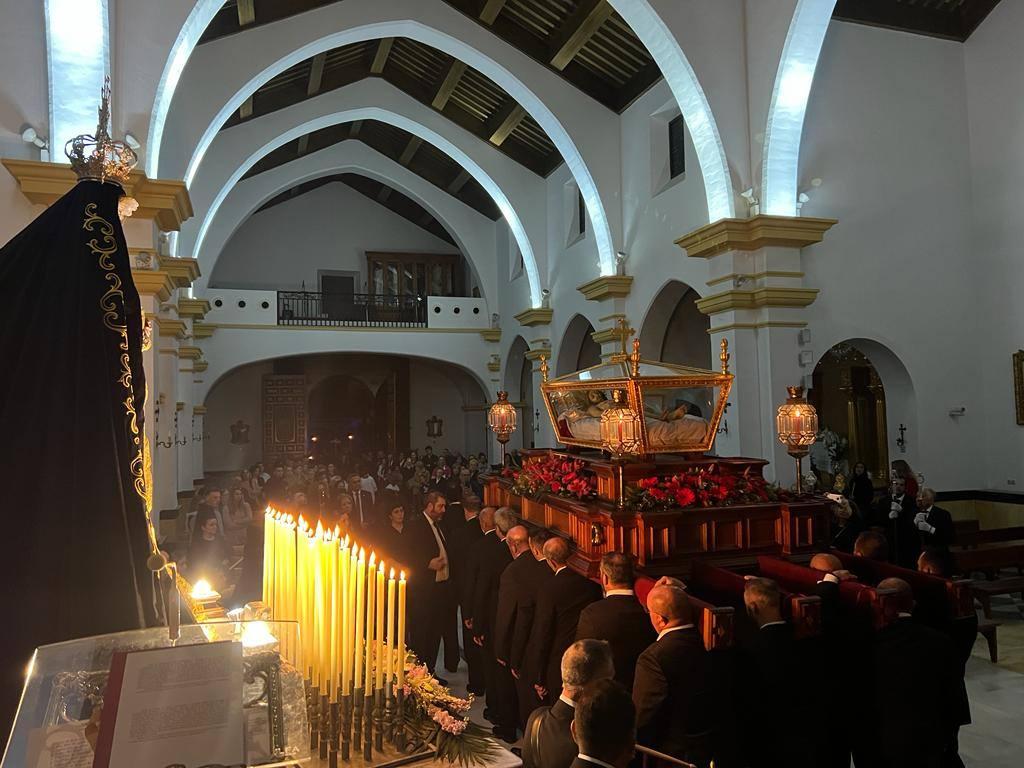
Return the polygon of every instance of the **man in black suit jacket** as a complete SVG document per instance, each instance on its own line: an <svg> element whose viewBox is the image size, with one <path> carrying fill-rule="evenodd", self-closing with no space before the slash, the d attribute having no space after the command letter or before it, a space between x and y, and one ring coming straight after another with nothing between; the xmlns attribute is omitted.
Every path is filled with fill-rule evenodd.
<svg viewBox="0 0 1024 768"><path fill-rule="evenodd" d="M601 680L588 687L578 701L571 729L580 751L571 768L625 768L633 761L636 739L636 712L628 692L615 680Z"/></svg>
<svg viewBox="0 0 1024 768"><path fill-rule="evenodd" d="M916 501L905 491L905 480L901 477L893 476L891 486L891 493L881 499L876 509L875 524L884 527L890 545L890 558L892 562L903 567L914 569L920 550L920 539L915 520L918 512Z"/></svg>
<svg viewBox="0 0 1024 768"><path fill-rule="evenodd" d="M464 519L454 524L450 533L447 537L451 572L456 600L463 619L461 623L462 645L468 669L468 691L478 696L485 693L485 677L481 650L472 640L472 630L466 624L466 618L472 615L473 577L472 561L476 546L484 535L479 507L475 501L463 501ZM488 518L493 529L493 508L488 508Z"/></svg>
<svg viewBox="0 0 1024 768"><path fill-rule="evenodd" d="M581 613L576 635L576 639L593 638L607 641L611 647L614 659L615 679L624 685L628 690L632 690L636 661L640 654L654 641L656 636L645 610L636 597L633 588L636 579L632 559L621 551L603 554L600 565L600 572L605 598L585 607Z"/></svg>
<svg viewBox="0 0 1024 768"><path fill-rule="evenodd" d="M513 579L514 600L511 637L500 629L496 633L500 644L495 648L499 660L507 661L515 682L519 707L519 725L524 728L531 712L543 703L533 686L533 677L526 668L527 648L534 619L537 596L545 590L548 582L554 575L543 556L543 546L553 535L547 529L537 528L529 536L529 551L525 552L506 568L502 578L508 575ZM499 624L502 616L502 606L499 604Z"/></svg>
<svg viewBox="0 0 1024 768"><path fill-rule="evenodd" d="M494 650L494 634L498 605L498 592L501 574L513 558L505 539L516 522L515 514L511 509L503 507L496 511L494 517L495 524L494 533L485 535L476 546L472 621L473 641L482 651L486 680L488 717L494 725L494 735L509 741L515 741L515 727L518 719L514 685L509 670L498 665Z"/></svg>
<svg viewBox="0 0 1024 768"><path fill-rule="evenodd" d="M659 638L641 654L637 662L633 691L633 699L637 712L638 743L704 768L709 765L711 758L711 729L713 701L710 658L695 624L690 603L685 592L673 586L655 586L648 595L647 606L651 622Z"/></svg>
<svg viewBox="0 0 1024 768"><path fill-rule="evenodd" d="M406 556L410 570L408 599L410 647L431 672L437 659L446 613L444 609L450 599L451 583L445 537L439 526L446 509L446 498L438 492L432 491L425 496L425 509L411 520L404 531Z"/></svg>
<svg viewBox="0 0 1024 768"><path fill-rule="evenodd" d="M935 491L930 488L922 488L918 494L917 502L919 511L915 518L915 524L919 532L921 550L935 552L947 557L954 538L954 528L951 514L943 508L935 506Z"/></svg>
<svg viewBox="0 0 1024 768"><path fill-rule="evenodd" d="M597 639L577 640L564 654L561 661L562 693L552 706L536 708L531 714L524 729L522 757L524 768L565 768L577 757L578 749L571 732L576 703L586 686L600 680L610 679L614 672L612 653L608 643Z"/></svg>
<svg viewBox="0 0 1024 768"><path fill-rule="evenodd" d="M889 578L879 583L878 588L896 590L895 605L899 613L896 618L875 634L873 653L875 698L874 702L881 752L881 765L885 768L937 768L954 763L951 751L955 743L959 685L958 674L959 663L951 640L942 633L912 621L914 602L910 586L903 579Z"/></svg>
<svg viewBox="0 0 1024 768"><path fill-rule="evenodd" d="M580 614L584 608L600 598L600 589L597 584L569 568L570 547L566 539L556 536L546 542L543 551L548 564L554 573L544 592L538 595L534 620L528 645L527 664L538 696L557 698L561 687L560 664L563 652L574 642Z"/></svg>

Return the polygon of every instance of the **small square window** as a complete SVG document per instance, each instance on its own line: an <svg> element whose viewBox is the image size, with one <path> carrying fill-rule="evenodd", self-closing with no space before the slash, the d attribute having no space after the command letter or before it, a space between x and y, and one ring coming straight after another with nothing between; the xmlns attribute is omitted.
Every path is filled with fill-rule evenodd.
<svg viewBox="0 0 1024 768"><path fill-rule="evenodd" d="M587 212L585 203L581 192L577 191L577 221L578 225L577 234L582 236L586 231Z"/></svg>
<svg viewBox="0 0 1024 768"><path fill-rule="evenodd" d="M685 173L684 121L682 115L678 115L668 122L669 156L669 178L675 178Z"/></svg>

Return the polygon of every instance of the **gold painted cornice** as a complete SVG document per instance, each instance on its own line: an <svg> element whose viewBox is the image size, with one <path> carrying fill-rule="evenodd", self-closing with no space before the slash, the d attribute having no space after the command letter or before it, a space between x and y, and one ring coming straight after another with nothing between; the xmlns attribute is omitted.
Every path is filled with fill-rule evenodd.
<svg viewBox="0 0 1024 768"><path fill-rule="evenodd" d="M161 337L173 337L178 339L182 339L186 338L187 332L187 326L185 322L180 320L175 319L163 318L159 316L155 318Z"/></svg>
<svg viewBox="0 0 1024 768"><path fill-rule="evenodd" d="M707 315L738 309L754 309L764 307L777 307L800 308L812 304L820 290L815 288L797 288L763 287L752 290L731 290L698 299L696 303L698 310Z"/></svg>
<svg viewBox="0 0 1024 768"><path fill-rule="evenodd" d="M550 324L553 316L553 310L550 308L530 308L514 316L520 325L531 327Z"/></svg>
<svg viewBox="0 0 1024 768"><path fill-rule="evenodd" d="M501 365L500 361L489 361L487 364L487 369L492 372L499 372L501 369Z"/></svg>
<svg viewBox="0 0 1024 768"><path fill-rule="evenodd" d="M172 355L176 357L178 356L179 352L177 348L167 348L165 349L159 349L159 354L166 355Z"/></svg>
<svg viewBox="0 0 1024 768"><path fill-rule="evenodd" d="M177 401L176 404L176 411L180 411L184 410L186 404L182 401Z"/></svg>
<svg viewBox="0 0 1024 768"><path fill-rule="evenodd" d="M581 292L587 300L600 300L608 298L624 298L629 295L634 277L614 275L600 277L578 286L577 290Z"/></svg>
<svg viewBox="0 0 1024 768"><path fill-rule="evenodd" d="M169 273L177 288L187 288L201 275L197 259L191 258L164 256L158 256L160 270Z"/></svg>
<svg viewBox="0 0 1024 768"><path fill-rule="evenodd" d="M150 179L140 170L132 173L124 191L139 202L139 208L132 214L135 219L154 219L161 231L179 231L182 223L192 217L194 211L184 181ZM78 180L70 165L19 159L5 158L0 160L17 182L20 190L31 203L50 205L75 186Z"/></svg>
<svg viewBox="0 0 1024 768"><path fill-rule="evenodd" d="M193 367L194 372L200 373L206 371L208 367L208 361L204 360L195 360Z"/></svg>
<svg viewBox="0 0 1024 768"><path fill-rule="evenodd" d="M543 347L541 348L527 350L524 354L525 359L536 361L542 356L543 356L550 360L551 356L551 351L550 347Z"/></svg>
<svg viewBox="0 0 1024 768"><path fill-rule="evenodd" d="M480 334L485 341L490 342L500 342L502 333L500 328L494 328L490 329L481 330Z"/></svg>
<svg viewBox="0 0 1024 768"><path fill-rule="evenodd" d="M194 405L193 408L193 414L201 416L207 414L207 407L202 405Z"/></svg>
<svg viewBox="0 0 1024 768"><path fill-rule="evenodd" d="M751 251L770 246L800 248L820 242L826 233L838 220L821 218L773 216L761 214L747 219L726 218L710 223L676 240L676 244L685 250L690 258L708 258L729 250Z"/></svg>
<svg viewBox="0 0 1024 768"><path fill-rule="evenodd" d="M200 319L204 318L210 309L210 302L204 299L182 298L178 302L178 312L179 316L190 317Z"/></svg>
<svg viewBox="0 0 1024 768"><path fill-rule="evenodd" d="M134 284L141 295L155 295L160 302L168 300L176 287L169 273L160 270L131 270Z"/></svg>
<svg viewBox="0 0 1024 768"><path fill-rule="evenodd" d="M199 360L202 356L202 351L199 347L191 346L180 346L178 349L178 356L182 359Z"/></svg>
<svg viewBox="0 0 1024 768"><path fill-rule="evenodd" d="M217 328L215 326L194 320L192 330L194 339L203 339L212 337Z"/></svg>
<svg viewBox="0 0 1024 768"><path fill-rule="evenodd" d="M591 338L599 345L615 341L620 341L625 335L628 339L628 334L624 333L621 329L614 327L604 329L591 333Z"/></svg>

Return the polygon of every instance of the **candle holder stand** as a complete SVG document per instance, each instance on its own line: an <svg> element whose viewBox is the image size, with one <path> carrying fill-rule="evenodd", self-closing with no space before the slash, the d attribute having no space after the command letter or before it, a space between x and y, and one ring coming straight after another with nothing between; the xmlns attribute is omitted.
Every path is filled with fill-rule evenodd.
<svg viewBox="0 0 1024 768"><path fill-rule="evenodd" d="M358 753L362 746L363 711L364 699L362 687L355 687L352 695L353 707L352 712L353 734L353 752Z"/></svg>
<svg viewBox="0 0 1024 768"><path fill-rule="evenodd" d="M322 761L327 759L331 738L330 707L328 694L321 694L320 701L320 718L319 741L319 757Z"/></svg>
<svg viewBox="0 0 1024 768"><path fill-rule="evenodd" d="M341 760L347 763L350 759L352 718L352 695L348 693L342 696L341 707Z"/></svg>
<svg viewBox="0 0 1024 768"><path fill-rule="evenodd" d="M395 744L395 722L394 717L395 711L394 688L393 682L389 681L386 688L384 719L383 726L386 739L391 744Z"/></svg>
<svg viewBox="0 0 1024 768"><path fill-rule="evenodd" d="M330 703L331 723L331 736L330 743L331 749L337 751L340 747L340 732L341 726L340 701L337 700Z"/></svg>
<svg viewBox="0 0 1024 768"><path fill-rule="evenodd" d="M406 733L404 709L405 705L404 686L399 686L396 693L396 722L395 745L400 751L404 751L406 747Z"/></svg>
<svg viewBox="0 0 1024 768"><path fill-rule="evenodd" d="M370 763L373 758L373 693L371 691L366 693L364 704L364 715L365 719L364 728L363 757L365 762Z"/></svg>
<svg viewBox="0 0 1024 768"><path fill-rule="evenodd" d="M318 687L314 685L307 688L308 693L307 704L308 718L310 730L310 752L317 752L319 747L319 705L320 699Z"/></svg>
<svg viewBox="0 0 1024 768"><path fill-rule="evenodd" d="M384 730L383 726L384 706L384 692L383 688L378 688L375 692L375 700L373 717L375 738L374 745L376 750L380 752L384 750L383 742Z"/></svg>

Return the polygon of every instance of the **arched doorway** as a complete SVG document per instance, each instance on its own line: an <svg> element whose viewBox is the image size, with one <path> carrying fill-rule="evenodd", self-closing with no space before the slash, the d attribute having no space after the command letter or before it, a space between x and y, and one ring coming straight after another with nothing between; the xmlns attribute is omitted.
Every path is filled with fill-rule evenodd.
<svg viewBox="0 0 1024 768"><path fill-rule="evenodd" d="M335 375L324 379L312 388L308 398L308 417L310 440L316 439L318 456L326 460L338 460L342 450L348 451L352 445L362 450L376 450L387 448L386 419L379 419L378 398L362 380L346 375ZM378 395L385 391L381 386Z"/></svg>
<svg viewBox="0 0 1024 768"><path fill-rule="evenodd" d="M890 459L910 457L908 432L913 433L916 417L913 387L905 367L892 351L877 342L865 339L850 339L834 345L819 360L812 375L812 387L807 399L818 409L820 429L824 437L812 448L811 463L821 481L830 488L836 473L848 474L855 463L863 461L876 487L885 487L889 478Z"/></svg>
<svg viewBox="0 0 1024 768"><path fill-rule="evenodd" d="M710 321L709 317L700 312L695 303L699 296L693 288L681 281L670 281L661 290L652 303L643 322L640 333L641 353L645 358L706 369L711 367Z"/></svg>
<svg viewBox="0 0 1024 768"><path fill-rule="evenodd" d="M601 351L600 346L593 338L594 328L588 319L582 315L576 314L568 324L562 338L555 367L555 375L560 376L597 365L601 362Z"/></svg>
<svg viewBox="0 0 1024 768"><path fill-rule="evenodd" d="M512 401L522 405L519 411L519 426L518 432L519 447L528 448L534 447L534 423L533 362L525 356L529 348L527 342L521 336L517 336L509 350L505 373L505 389ZM514 434L512 439L513 445L518 435Z"/></svg>

